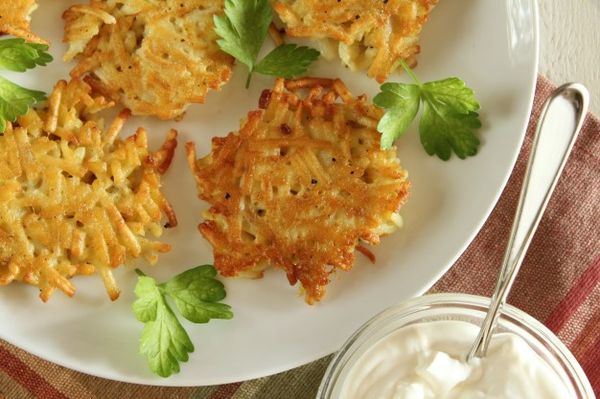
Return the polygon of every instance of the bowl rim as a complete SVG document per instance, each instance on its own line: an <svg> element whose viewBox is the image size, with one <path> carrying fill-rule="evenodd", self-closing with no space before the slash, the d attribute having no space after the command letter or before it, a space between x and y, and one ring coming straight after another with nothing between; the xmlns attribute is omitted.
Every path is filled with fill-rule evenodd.
<svg viewBox="0 0 600 399"><path fill-rule="evenodd" d="M340 366L341 362L349 360L345 358L351 350L360 348L362 342L359 341L364 335L383 323L392 316L405 317L417 312L423 311L432 306L449 306L474 311L480 311L484 308L488 308L491 301L490 297L461 293L432 293L413 298L399 303L381 311L363 324L348 338L340 349L334 355L327 368L318 390L316 397L320 399L329 398L336 381L333 377L337 376L344 370L345 362ZM575 357L568 348L548 327L528 313L510 304L504 304L498 319L516 326L515 320L532 331L526 331L531 337L547 345L547 350L565 361L564 373L570 378L574 389L585 395L584 398L595 399L596 397L591 385L584 371Z"/></svg>

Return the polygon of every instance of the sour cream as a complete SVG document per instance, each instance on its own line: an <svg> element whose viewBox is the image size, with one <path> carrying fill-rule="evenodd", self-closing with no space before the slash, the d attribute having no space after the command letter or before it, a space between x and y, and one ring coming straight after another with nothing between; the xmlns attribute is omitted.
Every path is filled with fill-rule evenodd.
<svg viewBox="0 0 600 399"><path fill-rule="evenodd" d="M477 358L467 363L465 358L478 332L478 326L460 321L435 321L406 326L385 337L364 353L354 364L344 378L340 399L481 399L485 398L502 399L567 399L572 397L560 376L520 337L512 333L499 333L493 336L486 357L482 359Z"/></svg>

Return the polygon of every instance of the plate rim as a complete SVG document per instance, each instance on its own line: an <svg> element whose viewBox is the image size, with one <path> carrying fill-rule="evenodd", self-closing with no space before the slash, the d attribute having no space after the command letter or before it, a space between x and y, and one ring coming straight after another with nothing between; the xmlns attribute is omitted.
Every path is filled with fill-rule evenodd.
<svg viewBox="0 0 600 399"><path fill-rule="evenodd" d="M498 187L493 198L478 223L463 244L438 272L416 290L417 294L413 298L423 295L448 271L471 244L496 206L501 195L511 175L523 145L533 106L538 75L540 48L539 5L537 0L523 0L531 2L532 6L533 38L534 48L533 61L529 75L531 79L527 101L528 105L527 112L529 116L522 124L520 131L519 144L510 161L511 167L507 169L501 183ZM319 351L314 354L289 362L283 367L273 367L267 370L263 368L259 371L247 373L243 379L231 378L224 378L218 383L207 384L199 383L185 384L168 378L156 381L156 383L149 383L146 379L133 376L125 376L121 374L119 379L115 379L113 375L101 372L82 371L68 360L61 359L59 360L51 359L38 350L26 348L10 340L0 328L0 338L11 345L43 360L66 368L73 371L107 380L131 384L153 387L192 387L215 386L244 382L259 378L268 377L280 373L286 372L293 369L313 362L336 352L339 348L333 348Z"/></svg>

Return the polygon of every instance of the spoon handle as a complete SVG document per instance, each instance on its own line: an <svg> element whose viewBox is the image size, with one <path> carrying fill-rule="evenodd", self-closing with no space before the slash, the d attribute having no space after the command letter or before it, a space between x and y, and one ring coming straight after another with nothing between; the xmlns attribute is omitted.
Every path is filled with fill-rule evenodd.
<svg viewBox="0 0 600 399"><path fill-rule="evenodd" d="M583 85L575 83L567 83L557 88L546 101L543 107L533 140L531 151L509 240L502 264L499 278L486 316L482 324L480 332L469 353L467 359L485 356L498 316L511 288L538 225L580 130L588 110L589 93ZM566 106L570 110L565 113L555 111Z"/></svg>

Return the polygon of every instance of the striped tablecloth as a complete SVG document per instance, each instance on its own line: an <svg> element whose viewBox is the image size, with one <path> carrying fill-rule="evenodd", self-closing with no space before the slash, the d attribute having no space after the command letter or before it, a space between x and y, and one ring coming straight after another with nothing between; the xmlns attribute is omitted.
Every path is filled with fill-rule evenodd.
<svg viewBox="0 0 600 399"><path fill-rule="evenodd" d="M597 395L600 396L600 122L595 116L589 116L534 239L509 299L510 303L524 310L543 322L559 336L573 352L587 373ZM72 371L37 358L5 342L0 341L0 399L43 398L87 399L92 398L137 398L144 399L193 398L228 399L313 398L329 360L325 358L299 368L273 376L250 381L219 386L194 388L162 388L114 382ZM432 288L431 292L463 292L489 296L492 292L512 221L525 165L525 156L529 150L534 126L530 123L526 140L519 159L502 197L488 220L473 242L448 273ZM554 87L547 79L539 77L532 121L536 121L542 103Z"/></svg>

